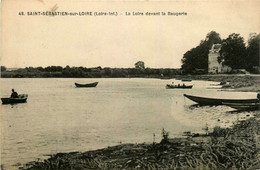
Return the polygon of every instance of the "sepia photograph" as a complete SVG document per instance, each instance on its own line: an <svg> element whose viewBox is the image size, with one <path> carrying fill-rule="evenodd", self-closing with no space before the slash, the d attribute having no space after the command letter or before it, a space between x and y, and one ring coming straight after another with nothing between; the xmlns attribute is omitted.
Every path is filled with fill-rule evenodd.
<svg viewBox="0 0 260 170"><path fill-rule="evenodd" d="M94 169L111 170L146 169L199 170L260 169L260 0L254 0L167 0L163 1L149 0L109 0L105 1L89 0L0 0L1 7L0 99L0 170L83 170Z"/></svg>

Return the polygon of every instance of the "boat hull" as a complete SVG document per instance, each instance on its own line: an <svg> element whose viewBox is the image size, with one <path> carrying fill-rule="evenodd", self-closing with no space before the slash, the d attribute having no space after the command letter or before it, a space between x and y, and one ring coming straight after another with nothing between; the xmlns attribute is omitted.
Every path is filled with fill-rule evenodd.
<svg viewBox="0 0 260 170"><path fill-rule="evenodd" d="M190 89L194 86L193 85L187 86L178 86L167 84L166 87L166 89Z"/></svg>
<svg viewBox="0 0 260 170"><path fill-rule="evenodd" d="M223 104L238 110L244 111L255 110L260 110L260 102L256 103L227 103L223 102Z"/></svg>
<svg viewBox="0 0 260 170"><path fill-rule="evenodd" d="M19 95L18 98L1 98L2 102L2 104L11 104L22 103L26 103L27 101L27 99L28 95Z"/></svg>
<svg viewBox="0 0 260 170"><path fill-rule="evenodd" d="M93 83L85 84L81 84L75 83L75 86L78 87L84 87L82 88L86 87L84 88L96 87L98 83L99 82L95 82Z"/></svg>
<svg viewBox="0 0 260 170"><path fill-rule="evenodd" d="M223 99L211 98L207 98L203 97L195 96L184 94L184 96L193 101L199 104L200 105L222 105L224 103L257 103L258 101L258 99Z"/></svg>

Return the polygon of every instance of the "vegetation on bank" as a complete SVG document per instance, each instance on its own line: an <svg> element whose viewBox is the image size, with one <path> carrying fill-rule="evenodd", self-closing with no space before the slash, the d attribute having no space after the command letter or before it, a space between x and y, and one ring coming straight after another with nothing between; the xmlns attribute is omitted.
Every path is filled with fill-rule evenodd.
<svg viewBox="0 0 260 170"><path fill-rule="evenodd" d="M123 78L142 77L146 78L147 77L155 78L168 77L172 77L181 73L180 69L165 68L161 69L149 68L145 68L143 62L140 61L136 63L135 68L114 68L104 67L106 68L98 67L93 68L79 67L72 67L68 66L64 67L58 66L49 66L44 68L42 67L35 67L37 68L31 67L21 68L16 70L10 71L6 70L6 68L2 66L1 69L1 77L6 78L41 78L39 77L46 78L52 78L50 77L57 78Z"/></svg>
<svg viewBox="0 0 260 170"><path fill-rule="evenodd" d="M238 91L250 91L255 92L259 90L260 88L260 76L252 75L239 75L229 74L225 74L219 75L221 74L217 74L215 75L193 75L187 76L189 75L181 76L177 76L178 79L182 79L185 77L186 79L197 80L213 81L220 82L223 86L223 88L228 89L234 89Z"/></svg>
<svg viewBox="0 0 260 170"><path fill-rule="evenodd" d="M218 127L214 128L213 132L206 135L189 136L184 138L175 138L171 139L165 138L159 143L147 144L125 144L82 153L78 152L68 153L60 153L53 155L48 159L41 161L35 161L25 164L21 169L74 169L254 169L260 167L259 156L259 141L258 141L260 133L260 116L256 114L256 117L242 121L230 128L222 128Z"/></svg>
<svg viewBox="0 0 260 170"><path fill-rule="evenodd" d="M72 67L68 66L64 67L58 66L49 66L44 68L42 67L31 67L21 68L13 70L7 70L5 67L1 66L1 77L4 78L157 78L168 79L173 78L182 79L188 78L196 80L209 80L216 81L221 80L221 78L215 78L217 77L221 77L225 78L230 76L228 75L237 75L235 74L229 74L225 75L221 74L217 75L206 75L204 71L195 71L194 74L183 74L183 70L178 69L166 68L159 68L161 69L153 68L141 68L137 66L139 68L114 68L104 67L106 68L98 67L91 68L81 67Z"/></svg>

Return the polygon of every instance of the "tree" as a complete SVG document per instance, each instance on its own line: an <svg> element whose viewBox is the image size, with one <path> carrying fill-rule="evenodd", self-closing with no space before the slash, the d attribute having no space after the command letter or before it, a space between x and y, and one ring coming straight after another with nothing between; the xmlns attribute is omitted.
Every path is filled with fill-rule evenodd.
<svg viewBox="0 0 260 170"><path fill-rule="evenodd" d="M41 72L45 71L44 70L44 68L42 67L37 67L36 69L40 71Z"/></svg>
<svg viewBox="0 0 260 170"><path fill-rule="evenodd" d="M139 62L135 63L135 68L138 69L145 69L145 65L143 61L137 61Z"/></svg>
<svg viewBox="0 0 260 170"><path fill-rule="evenodd" d="M44 67L44 71L51 72L60 72L64 69L60 66L49 66L45 68Z"/></svg>
<svg viewBox="0 0 260 170"><path fill-rule="evenodd" d="M106 75L104 76L111 77L112 71L113 70L109 67L105 67L104 69L104 73Z"/></svg>
<svg viewBox="0 0 260 170"><path fill-rule="evenodd" d="M205 39L204 43L206 43L209 47L210 45L210 49L212 45L216 43L221 43L221 39L219 33L218 33L214 31L210 31L212 32L208 33Z"/></svg>
<svg viewBox="0 0 260 170"><path fill-rule="evenodd" d="M65 78L66 77L72 77L71 70L70 66L67 65L64 69L63 67L62 74Z"/></svg>
<svg viewBox="0 0 260 170"><path fill-rule="evenodd" d="M214 31L210 31L206 36L205 40L202 40L198 46L194 48L193 48L185 53L181 61L182 61L182 67L181 67L185 74L186 73L191 73L195 70L198 69L202 69L206 71L207 71L208 67L208 58L209 50L211 49L212 45L217 43L221 43L221 39L219 34L216 32Z"/></svg>
<svg viewBox="0 0 260 170"><path fill-rule="evenodd" d="M247 52L246 60L248 64L247 63L247 68L249 71L253 70L253 67L256 66L260 67L260 34L252 33L254 34L250 34L250 37L248 41Z"/></svg>
<svg viewBox="0 0 260 170"><path fill-rule="evenodd" d="M242 37L238 34L232 33L234 34L229 35L229 36L227 39L223 40L222 45L220 52L220 58L223 62L223 64L228 66L234 69L239 69L246 68L246 49L243 37Z"/></svg>
<svg viewBox="0 0 260 170"><path fill-rule="evenodd" d="M195 48L190 49L192 50L187 51L184 55L182 59L182 71L183 69L185 73L191 73L195 68L196 67L195 64L196 63L195 58L196 55Z"/></svg>
<svg viewBox="0 0 260 170"><path fill-rule="evenodd" d="M5 66L1 66L1 72L2 72L6 71L6 67Z"/></svg>

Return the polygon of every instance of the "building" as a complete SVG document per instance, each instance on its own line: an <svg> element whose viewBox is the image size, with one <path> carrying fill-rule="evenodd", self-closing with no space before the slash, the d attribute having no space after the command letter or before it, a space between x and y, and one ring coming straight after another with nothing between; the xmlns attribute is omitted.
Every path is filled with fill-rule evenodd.
<svg viewBox="0 0 260 170"><path fill-rule="evenodd" d="M231 71L231 68L227 66L223 65L223 61L221 62L218 61L218 59L220 56L221 44L213 44L211 49L209 50L208 59L208 73L212 73L214 74L221 73L225 73Z"/></svg>

